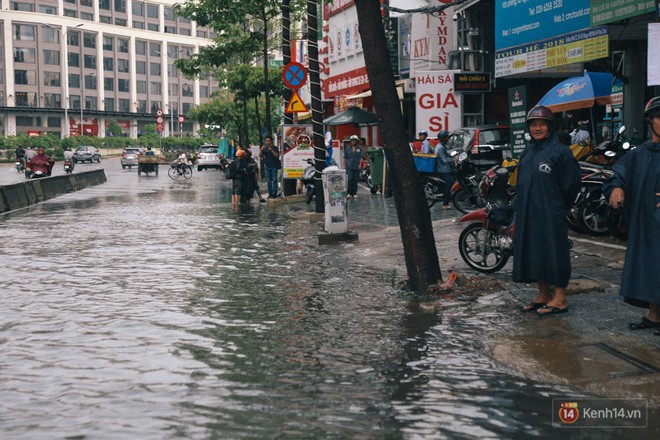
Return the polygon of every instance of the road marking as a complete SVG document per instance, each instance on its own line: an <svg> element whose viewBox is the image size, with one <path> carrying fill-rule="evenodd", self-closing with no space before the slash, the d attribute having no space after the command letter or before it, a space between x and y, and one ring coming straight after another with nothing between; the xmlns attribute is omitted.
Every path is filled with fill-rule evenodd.
<svg viewBox="0 0 660 440"><path fill-rule="evenodd" d="M627 250L626 246L623 246L619 245L600 242L594 241L593 240L570 237L573 241L583 242L610 248L614 249L623 250Z"/></svg>

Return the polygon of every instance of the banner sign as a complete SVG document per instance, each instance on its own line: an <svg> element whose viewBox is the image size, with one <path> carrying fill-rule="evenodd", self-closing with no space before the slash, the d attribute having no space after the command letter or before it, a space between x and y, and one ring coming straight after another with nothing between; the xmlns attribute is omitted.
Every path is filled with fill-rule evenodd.
<svg viewBox="0 0 660 440"><path fill-rule="evenodd" d="M454 92L454 74L461 72L453 69L443 71L423 71L417 72L416 81L416 131L427 130L430 137L436 137L441 130L451 131L461 127L462 111L460 93Z"/></svg>
<svg viewBox="0 0 660 440"><path fill-rule="evenodd" d="M410 62L412 46L411 34L412 24L412 14L407 14L400 17L398 21L399 59L399 73L402 78L408 78L410 73Z"/></svg>
<svg viewBox="0 0 660 440"><path fill-rule="evenodd" d="M608 57L609 47L608 30L606 26L602 26L582 31L573 33L503 50L496 51L495 62L495 77L498 78L548 68Z"/></svg>
<svg viewBox="0 0 660 440"><path fill-rule="evenodd" d="M388 44L388 48L393 74L398 77L399 74L399 56L398 51L399 47L398 32L398 18L394 17L389 19Z"/></svg>
<svg viewBox="0 0 660 440"><path fill-rule="evenodd" d="M427 14L413 14L412 19L410 57L410 77L414 77L417 71L423 71L440 70L449 64L449 54L455 47L456 22L451 18L453 14L453 8L448 8L438 13L438 16Z"/></svg>
<svg viewBox="0 0 660 440"><path fill-rule="evenodd" d="M525 138L524 136L527 130L526 120L527 108L526 85L508 89L509 116L510 118L510 142L512 150L512 154L513 158L518 158L522 153L526 146Z"/></svg>
<svg viewBox="0 0 660 440"><path fill-rule="evenodd" d="M590 13L591 21L591 26L596 26L612 22L618 21L635 16L646 14L654 11L656 7L655 0L647 0L643 1L635 0L591 0L591 9Z"/></svg>
<svg viewBox="0 0 660 440"><path fill-rule="evenodd" d="M314 159L313 138L313 132L312 125L282 125L282 162L283 178L301 178L304 170L308 165L307 159Z"/></svg>
<svg viewBox="0 0 660 440"><path fill-rule="evenodd" d="M590 0L500 0L495 2L495 45L496 51L505 48L523 45L533 42L585 29L590 27Z"/></svg>
<svg viewBox="0 0 660 440"><path fill-rule="evenodd" d="M647 86L660 86L660 52L653 44L649 44L647 50ZM655 42L660 41L660 23L648 23L648 42Z"/></svg>
<svg viewBox="0 0 660 440"><path fill-rule="evenodd" d="M366 66L364 66L354 70L333 76L329 77L323 81L324 95L327 98L333 98L339 95L352 95L369 89L369 84Z"/></svg>
<svg viewBox="0 0 660 440"><path fill-rule="evenodd" d="M472 73L459 73L454 75L454 92L470 92L487 93L491 91L491 76L489 72L476 72Z"/></svg>

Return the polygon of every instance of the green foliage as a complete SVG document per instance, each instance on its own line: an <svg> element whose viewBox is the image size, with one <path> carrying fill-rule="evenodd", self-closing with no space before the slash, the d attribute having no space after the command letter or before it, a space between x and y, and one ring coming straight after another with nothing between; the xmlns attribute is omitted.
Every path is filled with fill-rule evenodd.
<svg viewBox="0 0 660 440"><path fill-rule="evenodd" d="M111 119L109 122L108 128L106 131L106 135L110 135L114 137L122 137L123 135L123 130L121 126L119 125L115 119Z"/></svg>

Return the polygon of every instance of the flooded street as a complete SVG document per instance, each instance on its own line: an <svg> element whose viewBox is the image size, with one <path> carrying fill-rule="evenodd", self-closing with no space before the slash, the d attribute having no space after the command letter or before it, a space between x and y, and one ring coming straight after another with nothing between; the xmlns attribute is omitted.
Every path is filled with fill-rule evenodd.
<svg viewBox="0 0 660 440"><path fill-rule="evenodd" d="M257 203L236 209L230 206L230 185L219 172L195 172L190 182L172 181L162 172L159 177L138 177L135 171L121 170L118 159L104 160L108 183L0 217L1 248L0 385L0 429L6 439L319 438L394 439L550 437L569 434L579 438L601 438L603 430L558 430L551 427L551 397L580 394L549 383L534 383L506 371L487 355L486 345L499 333L512 331L512 318L493 309L497 295L469 303L456 301L439 314L417 310L394 286L391 272L357 266L344 247L319 247L316 243L317 226L303 216L304 204L274 209ZM394 215L391 201L363 194L354 204L356 218Z"/></svg>

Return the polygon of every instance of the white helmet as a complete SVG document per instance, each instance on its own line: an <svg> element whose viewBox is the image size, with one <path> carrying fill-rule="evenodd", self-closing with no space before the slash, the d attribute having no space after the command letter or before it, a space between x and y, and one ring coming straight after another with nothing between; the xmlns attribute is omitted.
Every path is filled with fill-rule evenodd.
<svg viewBox="0 0 660 440"><path fill-rule="evenodd" d="M354 140L359 142L359 137L356 135L351 135L349 139L351 141L353 141Z"/></svg>

